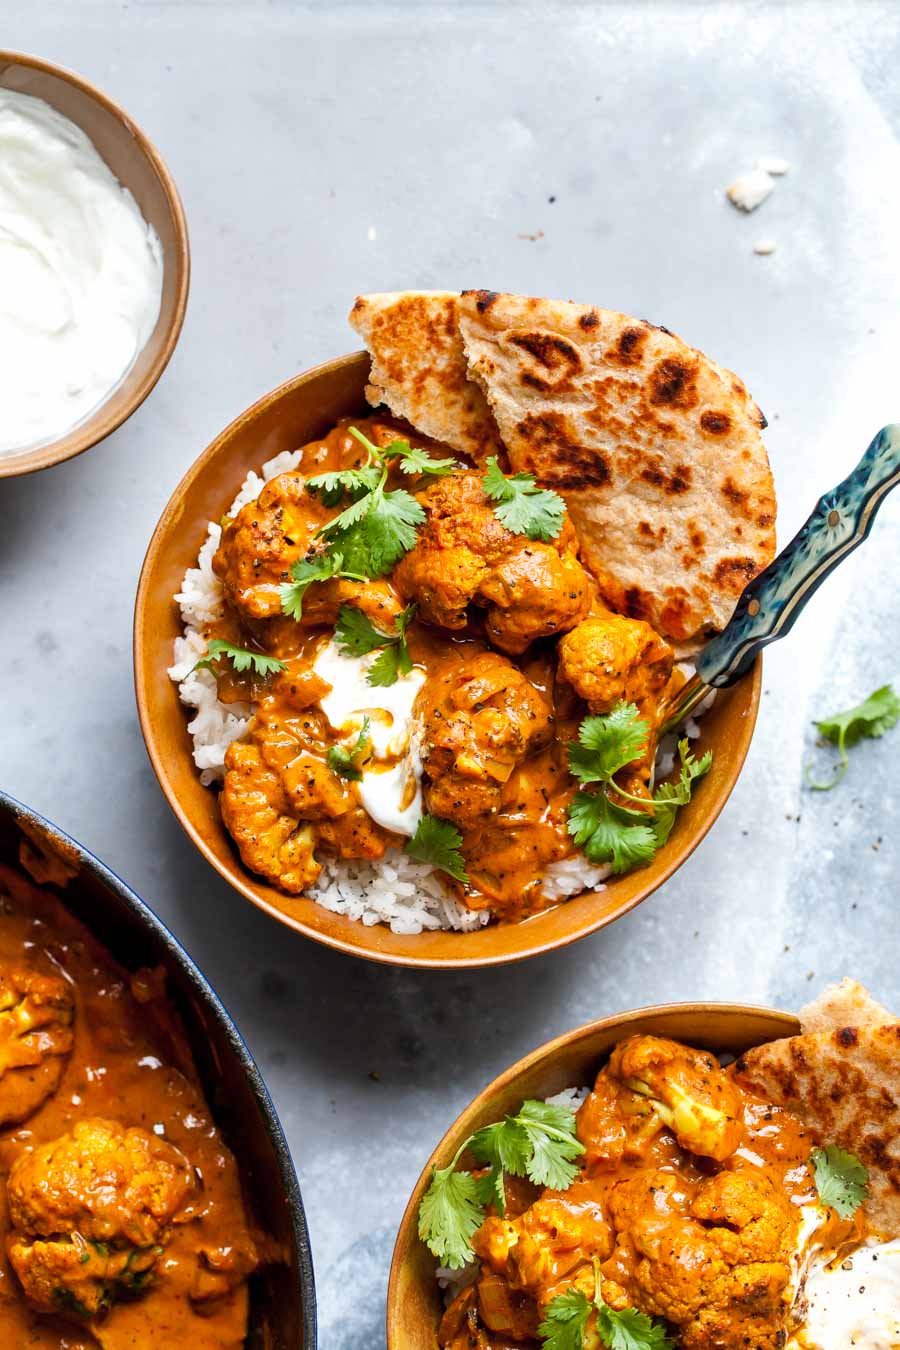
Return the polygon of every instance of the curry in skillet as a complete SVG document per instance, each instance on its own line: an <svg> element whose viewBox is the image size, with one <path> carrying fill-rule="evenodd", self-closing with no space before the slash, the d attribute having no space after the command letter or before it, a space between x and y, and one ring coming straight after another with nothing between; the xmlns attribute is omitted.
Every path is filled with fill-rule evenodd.
<svg viewBox="0 0 900 1350"><path fill-rule="evenodd" d="M14 1348L138 1350L181 1344L205 1350L243 1346L247 1327L247 1278L259 1259L243 1205L236 1162L223 1142L202 1095L176 1015L166 999L162 972L146 970L129 977L50 891L33 886L14 870L0 865L0 1346Z"/></svg>
<svg viewBox="0 0 900 1350"><path fill-rule="evenodd" d="M575 1115L570 1092L548 1102L525 1101L517 1114L472 1135L446 1170L434 1171L419 1210L419 1232L438 1257L448 1300L437 1337L443 1350L672 1350L847 1350L888 1350L900 1323L900 1246L863 1207L869 1176L857 1157L830 1145L804 1117L747 1088L748 1062L724 1070L714 1055L666 1039L640 1033L618 1043ZM472 1171L453 1171L470 1158Z"/></svg>

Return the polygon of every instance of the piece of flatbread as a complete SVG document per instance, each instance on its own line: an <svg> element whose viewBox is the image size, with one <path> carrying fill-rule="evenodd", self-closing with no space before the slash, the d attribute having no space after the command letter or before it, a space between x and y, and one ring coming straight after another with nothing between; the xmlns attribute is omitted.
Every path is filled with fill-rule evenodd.
<svg viewBox="0 0 900 1350"><path fill-rule="evenodd" d="M442 291L411 291L358 296L348 320L363 340L373 360L365 397L374 407L384 402L396 416L408 421L425 436L453 447L479 464L503 451L494 421L481 387L469 378L458 325L458 293Z"/></svg>
<svg viewBox="0 0 900 1350"><path fill-rule="evenodd" d="M896 1016L874 1000L863 985L845 976L840 983L826 986L815 1000L800 1010L798 1016L804 1033L813 1033L837 1031L847 1027L859 1028L889 1024L897 1020Z"/></svg>
<svg viewBox="0 0 900 1350"><path fill-rule="evenodd" d="M471 290L460 297L459 320L470 373L483 387L514 470L530 472L563 493L585 557L607 602L618 612L647 620L676 643L696 642L725 626L744 586L774 558L776 505L772 476L760 432L767 423L740 380L666 330L612 311L578 304Z"/></svg>
<svg viewBox="0 0 900 1350"><path fill-rule="evenodd" d="M789 1108L807 1124L819 1145L836 1144L857 1156L869 1171L869 1196L865 1208L872 1228L884 1237L900 1234L900 1023L860 1027L851 1026L778 1040L749 1050L735 1064L737 1082L771 1102Z"/></svg>

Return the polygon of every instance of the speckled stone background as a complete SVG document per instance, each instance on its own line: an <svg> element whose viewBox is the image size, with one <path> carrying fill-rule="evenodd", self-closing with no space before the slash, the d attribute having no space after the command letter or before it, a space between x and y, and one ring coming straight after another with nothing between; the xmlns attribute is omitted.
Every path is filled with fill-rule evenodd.
<svg viewBox="0 0 900 1350"><path fill-rule="evenodd" d="M856 750L846 781L831 795L804 791L804 765L815 752L810 718L857 700L898 672L900 496L885 505L870 541L817 596L789 639L767 657L760 725L741 781L713 833L669 885L618 925L570 950L491 974L439 976L384 969L335 955L276 927L218 880L181 833L148 768L133 704L130 641L133 595L146 542L171 490L200 449L246 404L297 370L356 345L343 317L357 290L482 286L595 301L664 323L742 374L769 418L783 541L800 525L817 495L844 476L880 424L900 417L900 7L895 3L445 3L242 3L238 0L4 1L0 43L70 65L120 99L161 148L182 190L195 251L192 294L183 339L160 386L124 429L82 459L33 477L0 483L0 784L83 840L152 902L212 978L259 1059L290 1137L307 1206L318 1276L321 1342L329 1350L380 1350L391 1243L409 1190L443 1127L483 1084L525 1050L594 1016L660 999L715 997L797 1006L824 981L851 971L900 1006L897 941L900 732ZM760 154L785 155L794 167L757 214L743 218L725 202L722 189ZM772 257L753 255L762 238L778 242Z"/></svg>

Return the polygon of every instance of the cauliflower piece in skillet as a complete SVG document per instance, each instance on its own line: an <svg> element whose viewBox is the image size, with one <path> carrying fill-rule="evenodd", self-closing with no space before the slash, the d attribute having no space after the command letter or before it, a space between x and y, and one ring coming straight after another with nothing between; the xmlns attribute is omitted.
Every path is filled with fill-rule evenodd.
<svg viewBox="0 0 900 1350"><path fill-rule="evenodd" d="M516 666L500 654L484 650L465 656L459 665L428 682L420 693L416 711L422 723L418 746L426 778L424 795L428 812L468 829L497 811L504 786L519 763L551 739L551 709L543 696Z"/></svg>
<svg viewBox="0 0 900 1350"><path fill-rule="evenodd" d="M0 1126L20 1123L32 1115L57 1088L73 1043L74 1002L71 987L64 978L16 967L0 972Z"/></svg>
<svg viewBox="0 0 900 1350"><path fill-rule="evenodd" d="M571 629L589 610L593 588L589 577L578 560L576 536L567 516L556 539L546 544L511 532L501 524L483 490L479 473L463 471L445 476L416 495L428 515L414 548L397 564L392 579L405 600L417 600L420 619L455 631L465 628L470 602L487 609L486 628L493 645L512 654L522 653L533 640Z"/></svg>
<svg viewBox="0 0 900 1350"><path fill-rule="evenodd" d="M672 1171L648 1169L618 1184L611 1193L610 1210L616 1232L616 1249L602 1267L602 1297L613 1308L636 1306L649 1314L666 1319L676 1330L683 1350L775 1350L783 1346L790 1305L791 1259L798 1227L798 1211L764 1173L725 1170L700 1182L693 1199L686 1203L683 1181Z"/></svg>
<svg viewBox="0 0 900 1350"><path fill-rule="evenodd" d="M648 1098L658 1116L672 1130L681 1146L689 1152L721 1162L730 1157L740 1145L744 1135L743 1110L740 1091L725 1073L713 1055L664 1038L637 1034L621 1042L614 1049L609 1062L609 1074L632 1090Z"/></svg>
<svg viewBox="0 0 900 1350"><path fill-rule="evenodd" d="M127 1129L117 1122L92 1117L77 1122L71 1132L18 1158L6 1182L11 1229L7 1239L7 1255L28 1299L37 1309L93 1318L117 1298L136 1295L152 1280L153 1270L169 1238L171 1223L194 1189L193 1171L185 1157L170 1144L136 1127Z"/></svg>
<svg viewBox="0 0 900 1350"><path fill-rule="evenodd" d="M588 704L593 713L607 713L619 702L635 703L641 710L651 701L656 702L665 691L672 672L674 657L672 649L647 623L611 613L601 615L593 614L568 632L559 643L559 673Z"/></svg>

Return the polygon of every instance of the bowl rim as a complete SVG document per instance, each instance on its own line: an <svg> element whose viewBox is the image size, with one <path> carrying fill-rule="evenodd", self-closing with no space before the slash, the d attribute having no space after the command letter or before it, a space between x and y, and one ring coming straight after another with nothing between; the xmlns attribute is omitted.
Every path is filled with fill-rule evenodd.
<svg viewBox="0 0 900 1350"><path fill-rule="evenodd" d="M184 208L172 174L153 142L122 106L90 81L66 67L26 53L0 47L0 66L13 65L35 70L66 82L90 97L114 117L132 138L155 173L167 202L175 233L175 293L173 313L159 350L118 413L103 415L116 385L85 420L52 441L0 457L0 478L24 476L72 459L104 440L127 421L146 399L167 367L181 334L188 300L191 268L189 235ZM129 379L130 371L121 378L123 383Z"/></svg>
<svg viewBox="0 0 900 1350"><path fill-rule="evenodd" d="M242 1034L213 986L181 942L157 914L123 879L87 848L42 815L0 788L0 813L8 813L14 820L36 824L40 831L58 841L67 855L75 854L80 864L122 900L159 939L199 999L209 1010L221 1028L249 1084L262 1116L276 1154L288 1204L297 1252L304 1325L303 1344L296 1350L315 1350L317 1343L316 1299L313 1257L305 1210L295 1165L283 1128L267 1086Z"/></svg>
<svg viewBox="0 0 900 1350"><path fill-rule="evenodd" d="M464 1126L491 1098L497 1096L536 1065L578 1042L588 1040L599 1033L621 1027L626 1035L628 1027L653 1018L682 1014L694 1014L715 1017L723 1014L773 1019L783 1023L785 1036L799 1034L800 1024L795 1014L765 1005L724 1001L686 1000L647 1005L614 1013L581 1025L546 1042L529 1052L495 1077L457 1114L432 1151L414 1184L400 1221L391 1260L386 1303L386 1330L387 1350L401 1350L400 1342L392 1336L400 1320L399 1309L402 1298L400 1275L408 1234L413 1242L419 1241L416 1234L418 1203L432 1169L444 1163Z"/></svg>
<svg viewBox="0 0 900 1350"><path fill-rule="evenodd" d="M359 946L336 933L325 932L278 908L257 891L252 874L239 863L225 865L207 842L174 791L156 737L142 658L151 576L172 526L182 520L182 502L186 492L242 424L253 420L305 384L368 357L366 351L354 351L319 363L283 381L235 416L191 464L171 494L152 533L141 568L134 607L133 638L134 683L138 715L146 752L164 797L184 832L211 866L231 886L263 912L287 928L343 954L381 964L414 969L454 970L483 969L516 963L567 947L613 924L665 885L703 841L728 801L746 760L758 717L762 688L762 656L758 656L750 672L741 681L749 681L749 705L735 733L736 750L719 799L702 817L688 841L673 849L650 888L560 937L549 937L523 950L483 955L442 958L381 951Z"/></svg>

